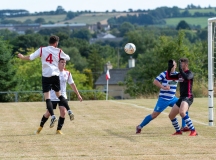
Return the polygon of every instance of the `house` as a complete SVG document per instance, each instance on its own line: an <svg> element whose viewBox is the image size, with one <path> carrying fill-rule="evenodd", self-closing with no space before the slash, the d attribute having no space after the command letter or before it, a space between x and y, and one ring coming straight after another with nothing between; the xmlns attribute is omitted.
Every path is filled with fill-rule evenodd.
<svg viewBox="0 0 216 160"><path fill-rule="evenodd" d="M101 33L97 35L97 38L91 38L90 40L90 44L91 44L101 41L102 42L106 41L119 42L123 40L123 38L121 37L117 37L113 35L108 33L109 34L105 33Z"/></svg>
<svg viewBox="0 0 216 160"><path fill-rule="evenodd" d="M121 86L120 87L119 82L123 82L124 83L126 76L127 78L127 73L131 68L135 67L135 59L131 58L129 60L129 68L119 69L112 69L112 65L109 62L105 65L104 70L104 71L100 76L95 83L96 88L99 89L103 90L105 93L107 89L107 85L106 74L107 69L109 69L110 77L109 81L108 82L108 92L109 96L111 96L117 99L126 99L131 98L129 94L124 93L125 91L125 86Z"/></svg>

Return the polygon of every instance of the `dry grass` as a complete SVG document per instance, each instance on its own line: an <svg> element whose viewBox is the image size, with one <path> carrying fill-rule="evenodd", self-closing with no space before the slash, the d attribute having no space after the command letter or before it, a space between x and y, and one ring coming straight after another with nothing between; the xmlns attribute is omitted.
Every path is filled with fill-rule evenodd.
<svg viewBox="0 0 216 160"><path fill-rule="evenodd" d="M82 103L75 101L70 101L69 103L75 115L75 120L71 122L67 116L62 130L66 135L55 135L55 128L49 129L49 119L40 135L34 135L33 133L37 128L43 113L45 112L45 102L9 103L0 103L1 111L0 115L1 119L0 124L0 159L64 159L77 160L81 159L90 160L118 160L122 159L127 160L143 159L147 160L154 159L160 160L164 159L168 160L179 159L201 160L206 159L216 159L216 149L215 145L216 135L216 127L208 127L208 103L207 99L196 99L190 110L190 115L199 134L197 137L189 137L187 132L181 136L171 136L174 130L167 116L170 108L167 108L167 110L143 129L140 135L135 135L135 126L140 123L145 116L152 112L153 107L156 103L156 99L136 99L138 100L106 101L83 101ZM55 110L56 115L59 115L59 111Z"/></svg>

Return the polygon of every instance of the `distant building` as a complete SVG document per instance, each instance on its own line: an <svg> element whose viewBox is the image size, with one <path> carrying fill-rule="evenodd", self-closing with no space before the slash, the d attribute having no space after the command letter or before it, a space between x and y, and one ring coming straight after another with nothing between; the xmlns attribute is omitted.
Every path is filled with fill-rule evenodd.
<svg viewBox="0 0 216 160"><path fill-rule="evenodd" d="M80 29L85 28L90 30L91 31L95 31L97 27L97 25L88 25L84 23L65 24L57 23L59 24L41 24L35 23L37 24L0 24L0 29L7 29L11 31L15 31L20 34L25 34L25 31L28 30L33 30L35 33L42 29L50 29L64 27L70 28L71 30L76 29ZM103 29L107 29L110 27L107 25L102 25ZM107 37L107 39L109 39L113 37L110 35L112 37Z"/></svg>
<svg viewBox="0 0 216 160"><path fill-rule="evenodd" d="M107 33L109 34L105 33L101 33L97 35L97 38L91 38L90 40L90 44L91 44L101 41L101 42L108 41L119 42L123 40L123 38L114 36L114 35Z"/></svg>
<svg viewBox="0 0 216 160"><path fill-rule="evenodd" d="M104 68L104 71L100 76L95 83L97 89L100 89L106 92L107 83L106 76L106 71L108 67L109 69L110 76L108 88L109 96L111 96L117 99L126 99L131 98L129 94L125 94L125 87L119 85L119 82L123 82L124 84L127 74L127 73L131 68L135 67L135 59L131 58L129 60L128 68L122 69L112 69L112 66L110 66L110 63L107 63Z"/></svg>

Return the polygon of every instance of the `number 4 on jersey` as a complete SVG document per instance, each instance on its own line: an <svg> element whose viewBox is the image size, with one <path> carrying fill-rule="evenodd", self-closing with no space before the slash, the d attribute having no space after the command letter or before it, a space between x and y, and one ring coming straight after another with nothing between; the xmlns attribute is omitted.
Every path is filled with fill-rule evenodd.
<svg viewBox="0 0 216 160"><path fill-rule="evenodd" d="M50 63L50 65L53 61L52 56L52 54L49 54L46 59L46 61Z"/></svg>

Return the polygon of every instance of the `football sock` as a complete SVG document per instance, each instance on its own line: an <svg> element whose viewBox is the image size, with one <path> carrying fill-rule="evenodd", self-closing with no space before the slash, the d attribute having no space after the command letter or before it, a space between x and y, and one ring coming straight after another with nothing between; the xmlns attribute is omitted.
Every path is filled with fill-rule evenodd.
<svg viewBox="0 0 216 160"><path fill-rule="evenodd" d="M70 108L68 104L66 99L65 99L62 95L58 97L63 105L67 110L67 111L71 109Z"/></svg>
<svg viewBox="0 0 216 160"><path fill-rule="evenodd" d="M185 122L191 131L194 131L195 129L191 120L189 116L187 115L183 118L185 121Z"/></svg>
<svg viewBox="0 0 216 160"><path fill-rule="evenodd" d="M41 120L40 127L43 127L46 122L48 119L49 118L44 117L44 114Z"/></svg>
<svg viewBox="0 0 216 160"><path fill-rule="evenodd" d="M47 110L48 110L51 116L55 115L54 114L53 110L53 106L50 99L46 99Z"/></svg>
<svg viewBox="0 0 216 160"><path fill-rule="evenodd" d="M141 129L142 128L149 123L152 119L152 118L151 114L150 114L146 116L140 125Z"/></svg>
<svg viewBox="0 0 216 160"><path fill-rule="evenodd" d="M180 126L179 126L177 118L173 118L175 119L171 120L172 124L176 131L176 132L180 132Z"/></svg>
<svg viewBox="0 0 216 160"><path fill-rule="evenodd" d="M182 117L182 128L183 128L187 126L184 119ZM188 115L188 111L187 110L186 115Z"/></svg>
<svg viewBox="0 0 216 160"><path fill-rule="evenodd" d="M63 126L65 118L59 117L58 123L57 130L61 130Z"/></svg>

